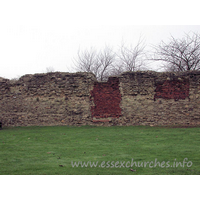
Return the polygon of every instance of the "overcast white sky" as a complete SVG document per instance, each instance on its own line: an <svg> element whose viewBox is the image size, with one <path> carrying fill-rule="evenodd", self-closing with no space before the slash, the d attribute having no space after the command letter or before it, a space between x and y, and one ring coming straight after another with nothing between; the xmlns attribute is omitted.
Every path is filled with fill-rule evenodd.
<svg viewBox="0 0 200 200"><path fill-rule="evenodd" d="M41 73L45 72L47 67L53 67L55 71L73 72L72 65L72 60L77 54L79 48L83 50L92 46L100 49L106 45L116 48L120 45L122 40L128 44L136 44L141 34L145 40L147 46L150 44L157 44L162 40L166 41L172 35L178 38L191 31L200 32L200 26L198 26L198 5L197 1L190 1L190 4L177 1L176 5L173 1L146 1L141 0L138 2L125 0L121 1L116 1L103 0L99 1L91 0L82 0L62 1L58 0L52 1L36 0L32 1L24 0L7 0L0 3L0 77L9 78L13 78L21 76L25 74Z"/></svg>

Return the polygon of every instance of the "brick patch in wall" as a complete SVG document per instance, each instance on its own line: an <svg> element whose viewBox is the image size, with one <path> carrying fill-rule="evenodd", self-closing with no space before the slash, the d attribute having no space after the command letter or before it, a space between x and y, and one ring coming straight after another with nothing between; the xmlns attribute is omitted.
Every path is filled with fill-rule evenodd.
<svg viewBox="0 0 200 200"><path fill-rule="evenodd" d="M157 83L156 88L156 93L154 97L154 99L158 98L171 99L176 99L174 100L182 99L186 99L184 98L189 97L189 80L167 80L162 83Z"/></svg>
<svg viewBox="0 0 200 200"><path fill-rule="evenodd" d="M97 118L93 121L97 122L99 118L106 118L110 117L117 118L120 116L121 116L121 107L120 109L121 96L119 88L119 78L117 77L109 77L109 80L106 82L96 82L95 81L93 90L89 93L91 93L91 101L92 99L95 105L91 107L91 111L92 117L93 117Z"/></svg>

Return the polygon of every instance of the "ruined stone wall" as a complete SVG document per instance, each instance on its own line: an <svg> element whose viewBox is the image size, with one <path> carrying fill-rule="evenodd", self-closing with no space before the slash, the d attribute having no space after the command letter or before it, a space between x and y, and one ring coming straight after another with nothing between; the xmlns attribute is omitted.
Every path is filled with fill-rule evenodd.
<svg viewBox="0 0 200 200"><path fill-rule="evenodd" d="M13 82L7 79L0 78L0 120L4 126L19 126L42 125L137 125L200 125L200 90L199 86L200 80L200 72L188 72L176 74L174 73L162 73L149 71L147 72L127 72L117 77L110 77L107 82L97 82L95 76L91 73L62 73L58 72L43 74L26 75L22 77L17 81Z"/></svg>
<svg viewBox="0 0 200 200"><path fill-rule="evenodd" d="M1 109L0 118L4 126L16 126L39 125L62 125L91 124L91 114L90 110L91 106L90 96L90 92L96 79L94 75L90 73L60 73L55 73L27 75L22 77L15 83L11 84L9 80L2 80L0 83L0 105Z"/></svg>
<svg viewBox="0 0 200 200"><path fill-rule="evenodd" d="M188 72L176 74L172 73L140 72L135 73L124 73L120 78L120 85L122 97L122 102L121 102L123 121L122 119L122 124L143 125L200 125L200 92L199 88L200 76L200 72Z"/></svg>

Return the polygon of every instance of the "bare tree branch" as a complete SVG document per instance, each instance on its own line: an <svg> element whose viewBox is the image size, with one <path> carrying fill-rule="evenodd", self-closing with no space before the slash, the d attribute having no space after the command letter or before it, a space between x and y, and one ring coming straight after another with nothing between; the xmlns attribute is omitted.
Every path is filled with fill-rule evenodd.
<svg viewBox="0 0 200 200"><path fill-rule="evenodd" d="M98 81L103 81L107 80L109 76L114 76L119 75L125 71L132 71L141 70L141 68L145 66L145 55L146 57L144 50L145 46L143 41L139 40L135 47L129 46L128 47L123 44L122 44L118 54L114 53L111 47L106 46L102 51L98 52L93 48L90 49L90 51L86 50L81 52L79 50L78 53L77 58L73 60L75 66L75 70L77 71L90 72L94 73Z"/></svg>
<svg viewBox="0 0 200 200"><path fill-rule="evenodd" d="M102 81L107 79L109 74L111 74L107 72L111 71L112 66L115 61L115 53L113 53L112 49L106 46L104 50L97 53L97 52L95 49L91 48L90 51L86 50L80 53L80 50L78 53L78 57L75 59L74 60L75 68L77 71L90 72L94 73L98 80Z"/></svg>
<svg viewBox="0 0 200 200"><path fill-rule="evenodd" d="M154 50L155 50L154 56L152 59L155 61L162 61L164 64L165 69L168 71L182 71L199 70L200 68L200 35L196 33L194 33L191 37L188 33L184 38L180 39L176 39L172 36L171 35L171 40L167 45L166 43L162 41L158 46L154 46Z"/></svg>
<svg viewBox="0 0 200 200"><path fill-rule="evenodd" d="M55 71L53 67L49 66L51 67L47 67L46 70L47 73L54 72Z"/></svg>
<svg viewBox="0 0 200 200"><path fill-rule="evenodd" d="M108 72L111 72L111 68L112 68L115 61L115 54L112 50L112 49L106 46L103 52L100 52L98 59L99 57L99 63L101 64L101 68L99 76L99 79L102 81L108 78L108 77L110 73Z"/></svg>
<svg viewBox="0 0 200 200"><path fill-rule="evenodd" d="M141 68L145 66L145 53L144 51L145 47L144 43L140 38L139 40L135 47L131 46L133 45L127 46L126 47L124 43L123 42L120 49L120 53L118 54L119 62L120 67L121 65L122 71L132 71L141 70Z"/></svg>
<svg viewBox="0 0 200 200"><path fill-rule="evenodd" d="M91 72L94 67L95 67L96 63L96 59L97 55L96 54L96 50L92 48L88 51L89 50L86 50L82 52L81 53L79 49L78 53L77 58L73 60L75 67L76 70L78 71Z"/></svg>

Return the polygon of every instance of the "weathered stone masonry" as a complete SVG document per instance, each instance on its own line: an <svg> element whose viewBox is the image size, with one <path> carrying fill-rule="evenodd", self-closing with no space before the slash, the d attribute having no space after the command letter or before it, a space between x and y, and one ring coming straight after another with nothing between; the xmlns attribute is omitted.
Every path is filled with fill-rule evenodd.
<svg viewBox="0 0 200 200"><path fill-rule="evenodd" d="M147 72L126 72L117 77L110 77L107 82L97 82L95 76L91 73L62 73L58 72L43 74L25 75L15 82L5 79L0 78L0 120L3 126L19 126L42 125L137 125L200 125L200 72L188 72L176 74L174 73L162 73L149 71Z"/></svg>

